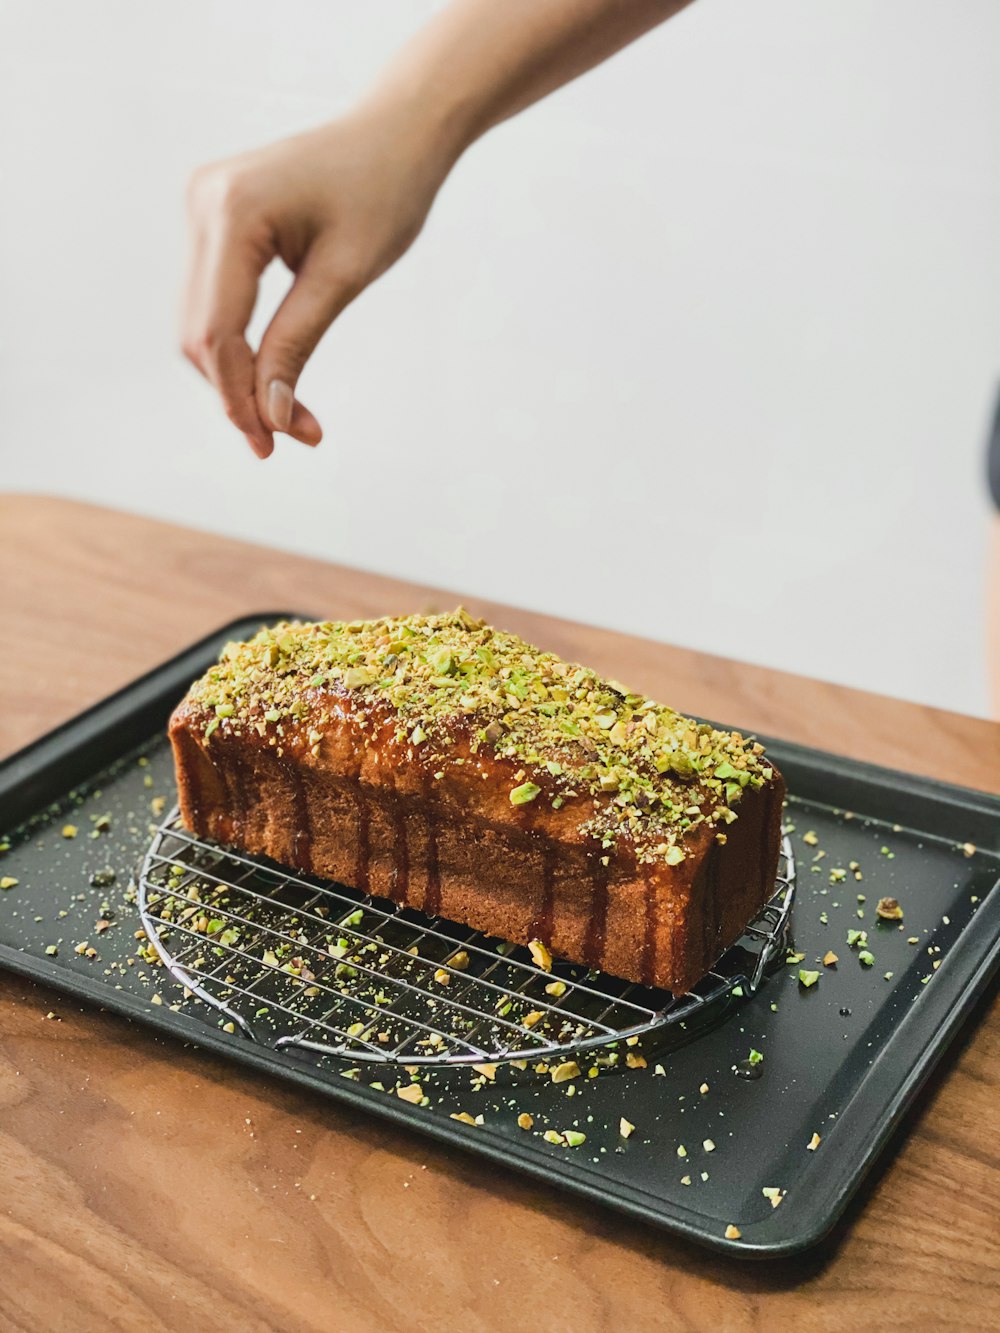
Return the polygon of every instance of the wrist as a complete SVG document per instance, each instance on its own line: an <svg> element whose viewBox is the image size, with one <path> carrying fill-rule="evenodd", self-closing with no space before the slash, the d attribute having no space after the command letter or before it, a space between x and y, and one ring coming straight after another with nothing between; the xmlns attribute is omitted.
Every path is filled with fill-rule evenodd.
<svg viewBox="0 0 1000 1333"><path fill-rule="evenodd" d="M356 114L367 119L373 119L400 141L408 142L411 149L442 182L465 151L486 128L475 102L466 97L443 76L425 75L422 71L391 69L374 86L356 107Z"/></svg>

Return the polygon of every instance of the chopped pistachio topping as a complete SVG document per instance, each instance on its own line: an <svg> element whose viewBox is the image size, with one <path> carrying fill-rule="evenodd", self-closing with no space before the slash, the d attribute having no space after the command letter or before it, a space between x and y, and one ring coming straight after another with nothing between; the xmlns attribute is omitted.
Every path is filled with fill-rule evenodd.
<svg viewBox="0 0 1000 1333"><path fill-rule="evenodd" d="M350 622L286 623L263 629L247 643L228 643L219 662L192 686L188 700L206 711L203 735L255 733L277 749L317 753L325 730L357 702L363 706L359 724L392 735L435 775L482 753L511 766L510 800L515 806L574 808L582 833L609 849L626 840L640 861L682 862L685 838L693 829L730 823L745 789L762 787L774 775L756 741L690 719L581 667L530 646L514 634L495 630L461 610L448 614Z"/></svg>
<svg viewBox="0 0 1000 1333"><path fill-rule="evenodd" d="M901 921L904 915L903 910L897 899L890 897L883 897L878 900L876 908L876 913L879 919L889 921Z"/></svg>
<svg viewBox="0 0 1000 1333"><path fill-rule="evenodd" d="M580 1076L580 1071L579 1066L576 1061L565 1061L554 1067L551 1071L551 1079L553 1083L560 1083L565 1082Z"/></svg>
<svg viewBox="0 0 1000 1333"><path fill-rule="evenodd" d="M545 944L538 940L532 940L529 944L528 948L534 963L538 967L542 970L547 972L551 971L552 965L552 958L551 953Z"/></svg>
<svg viewBox="0 0 1000 1333"><path fill-rule="evenodd" d="M532 802L540 793L541 789L535 784L531 782L526 782L511 790L509 797L511 804L516 805L523 805Z"/></svg>

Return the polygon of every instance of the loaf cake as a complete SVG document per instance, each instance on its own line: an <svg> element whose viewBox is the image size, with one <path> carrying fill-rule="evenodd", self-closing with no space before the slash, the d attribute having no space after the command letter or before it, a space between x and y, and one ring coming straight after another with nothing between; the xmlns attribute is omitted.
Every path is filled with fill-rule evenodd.
<svg viewBox="0 0 1000 1333"><path fill-rule="evenodd" d="M194 833L465 925L620 977L682 993L700 980L772 894L779 849L784 782L757 742L698 722L459 611L454 613L341 623L285 623L263 629L248 642L227 644L218 663L192 685L170 722L183 824Z"/></svg>

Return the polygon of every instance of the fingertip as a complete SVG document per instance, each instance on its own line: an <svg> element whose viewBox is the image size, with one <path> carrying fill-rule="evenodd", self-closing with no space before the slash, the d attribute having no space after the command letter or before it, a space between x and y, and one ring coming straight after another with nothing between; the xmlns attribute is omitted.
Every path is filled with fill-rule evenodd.
<svg viewBox="0 0 1000 1333"><path fill-rule="evenodd" d="M316 417L300 402L296 399L292 416L287 433L300 442L310 447L315 447L322 441L323 435L322 427Z"/></svg>
<svg viewBox="0 0 1000 1333"><path fill-rule="evenodd" d="M304 427L289 431L290 436L308 447L315 448L321 443L323 436L322 430L317 424L314 429Z"/></svg>
<svg viewBox="0 0 1000 1333"><path fill-rule="evenodd" d="M245 438L251 449L259 459L265 459L273 453L274 449L273 439L258 439L246 433Z"/></svg>

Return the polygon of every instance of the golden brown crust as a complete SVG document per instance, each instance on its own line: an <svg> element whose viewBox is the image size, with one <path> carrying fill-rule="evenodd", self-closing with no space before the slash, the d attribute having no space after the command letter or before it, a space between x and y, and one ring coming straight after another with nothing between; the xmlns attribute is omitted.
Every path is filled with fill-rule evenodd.
<svg viewBox="0 0 1000 1333"><path fill-rule="evenodd" d="M587 795L555 804L544 797L512 805L511 792L526 775L524 759L483 744L474 727L453 728L446 763L432 749L412 744L391 701L365 690L321 689L300 682L298 714L282 717L280 738L265 717L267 699L243 699L239 711L222 716L197 685L171 718L182 818L191 831L521 943L540 938L558 956L679 992L696 983L770 896L778 856L783 782L775 769L741 791L738 806L719 825L707 818L694 820L679 839L684 858L671 865L663 855L642 859L632 838L598 838L581 814L581 804L611 797ZM541 790L548 776L538 765L529 770Z"/></svg>

